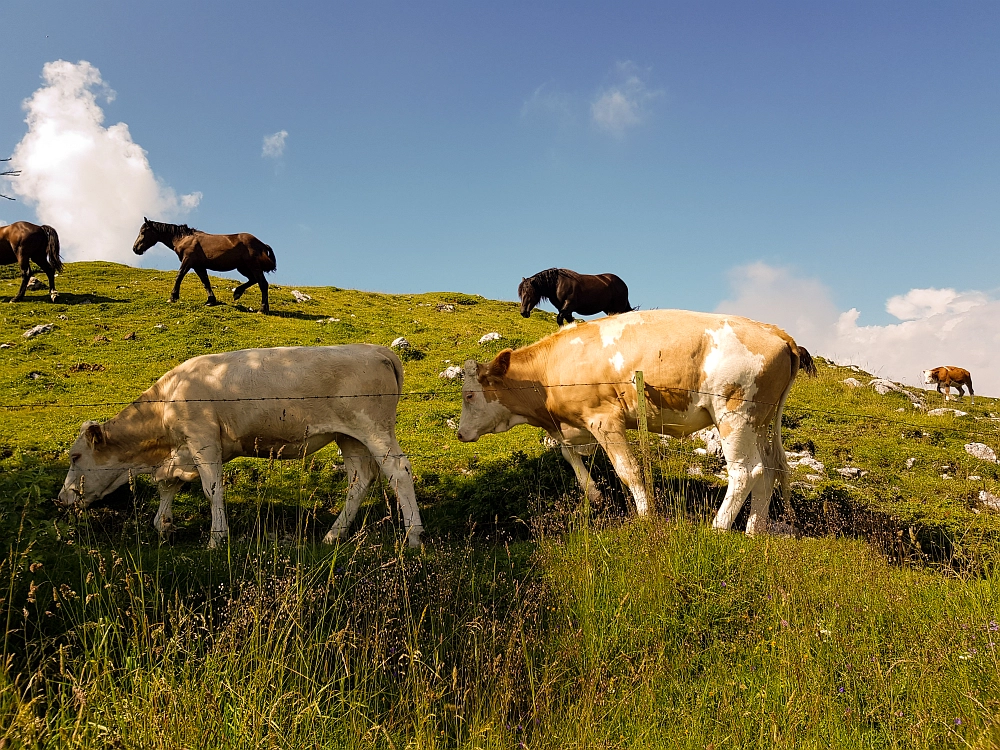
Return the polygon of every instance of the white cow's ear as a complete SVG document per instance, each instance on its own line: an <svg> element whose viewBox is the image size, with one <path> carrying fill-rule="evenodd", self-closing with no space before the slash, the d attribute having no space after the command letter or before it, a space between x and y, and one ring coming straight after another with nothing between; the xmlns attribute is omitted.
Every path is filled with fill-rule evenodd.
<svg viewBox="0 0 1000 750"><path fill-rule="evenodd" d="M88 444L91 448L105 443L106 439L102 426L96 422L89 422L84 425L84 435Z"/></svg>
<svg viewBox="0 0 1000 750"><path fill-rule="evenodd" d="M488 372L489 376L496 378L502 378L507 372L509 368L512 349L505 349L498 354L490 364Z"/></svg>

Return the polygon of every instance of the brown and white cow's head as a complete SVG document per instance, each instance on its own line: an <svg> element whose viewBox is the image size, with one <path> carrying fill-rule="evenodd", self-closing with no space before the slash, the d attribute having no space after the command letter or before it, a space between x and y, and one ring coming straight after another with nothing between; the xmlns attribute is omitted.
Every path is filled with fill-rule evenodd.
<svg viewBox="0 0 1000 750"><path fill-rule="evenodd" d="M499 353L487 366L472 360L465 361L463 372L462 409L459 428L457 435L462 442L473 442L483 435L504 432L516 425L526 423L526 419L515 414L500 402L498 392L505 387L503 379L510 365L511 350L507 349Z"/></svg>
<svg viewBox="0 0 1000 750"><path fill-rule="evenodd" d="M109 445L106 433L101 424L89 420L83 424L79 435L70 450L70 467L57 500L60 505L87 507L96 500L103 497L127 482L132 464L127 464L121 461L113 447Z"/></svg>
<svg viewBox="0 0 1000 750"><path fill-rule="evenodd" d="M935 377L937 368L929 370L923 370L922 373L924 379L924 383L928 385L933 385L939 382L937 378Z"/></svg>

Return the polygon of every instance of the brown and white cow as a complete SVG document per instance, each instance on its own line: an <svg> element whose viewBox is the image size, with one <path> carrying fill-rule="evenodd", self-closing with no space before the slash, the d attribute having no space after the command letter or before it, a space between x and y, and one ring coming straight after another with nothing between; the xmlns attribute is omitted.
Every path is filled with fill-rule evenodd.
<svg viewBox="0 0 1000 750"><path fill-rule="evenodd" d="M618 475L632 493L639 515L647 513L648 500L637 464L628 447L625 430L637 428L637 394L634 372L643 371L649 430L680 437L714 424L720 429L730 484L713 526L728 530L749 494L753 495L748 534L766 531L770 501L776 479L787 499L788 467L780 437L781 411L800 365L797 345L783 330L742 317L675 310L654 310L620 314L590 322L568 324L557 332L523 349L502 351L488 365L469 360L464 365L463 405L458 436L461 441L474 441L484 434L503 432L520 423L540 427L562 445L562 455L570 463L582 488L593 501L601 498L576 447L598 444L606 450Z"/></svg>
<svg viewBox="0 0 1000 750"><path fill-rule="evenodd" d="M422 525L414 491L411 467L395 436L396 409L404 378L400 359L388 348L363 343L341 346L250 349L194 357L171 370L118 414L104 423L86 422L70 451L71 464L58 500L61 504L86 506L127 482L133 474L151 474L159 488L160 506L153 523L162 534L172 530L172 500L184 482L200 478L212 515L210 547L229 536L223 498L222 464L239 456L299 459L335 440L342 452L349 481L346 505L323 541L331 544L348 530L369 485L381 469L397 494L410 546L419 546Z"/></svg>
<svg viewBox="0 0 1000 750"><path fill-rule="evenodd" d="M936 385L936 390L944 395L945 401L950 400L950 388L954 387L958 390L959 398L965 396L963 387L967 387L972 403L974 403L974 392L970 373L963 368L948 366L943 366L923 371L924 382L928 385Z"/></svg>

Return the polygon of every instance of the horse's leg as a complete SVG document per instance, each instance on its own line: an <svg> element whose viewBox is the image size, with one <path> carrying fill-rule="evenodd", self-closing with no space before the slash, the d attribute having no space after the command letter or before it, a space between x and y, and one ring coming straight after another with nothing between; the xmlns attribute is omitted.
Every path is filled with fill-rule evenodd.
<svg viewBox="0 0 1000 750"><path fill-rule="evenodd" d="M557 323L559 323L559 317L561 317L563 323L571 323L575 320L572 313L571 301L567 301L562 304L560 312L560 316L557 317Z"/></svg>
<svg viewBox="0 0 1000 750"><path fill-rule="evenodd" d="M269 314L268 284L263 271L256 271L257 279L261 294L262 300L261 313L265 314Z"/></svg>
<svg viewBox="0 0 1000 750"><path fill-rule="evenodd" d="M201 267L196 267L193 269L198 276L207 292L208 297L206 304L209 306L213 306L218 304L211 286L208 274L206 269Z"/></svg>
<svg viewBox="0 0 1000 750"><path fill-rule="evenodd" d="M15 302L23 301L30 278L30 267L27 258L24 258L19 264L21 270L22 280L20 288L16 296L10 301Z"/></svg>
<svg viewBox="0 0 1000 750"><path fill-rule="evenodd" d="M50 265L46 259L43 258L35 261L37 264L47 276L49 284L49 295L52 302L56 302L57 294L55 288L55 283L54 279L55 273L54 268Z"/></svg>
<svg viewBox="0 0 1000 750"><path fill-rule="evenodd" d="M259 283L253 272L248 272L241 269L237 269L238 272L247 277L248 281L240 285L235 289L233 291L233 297L234 301L238 301L243 295L249 287Z"/></svg>
<svg viewBox="0 0 1000 750"><path fill-rule="evenodd" d="M175 284L170 297L170 302L177 302L179 299L180 287L184 277L191 268L191 264L185 260L183 260L175 281Z"/></svg>

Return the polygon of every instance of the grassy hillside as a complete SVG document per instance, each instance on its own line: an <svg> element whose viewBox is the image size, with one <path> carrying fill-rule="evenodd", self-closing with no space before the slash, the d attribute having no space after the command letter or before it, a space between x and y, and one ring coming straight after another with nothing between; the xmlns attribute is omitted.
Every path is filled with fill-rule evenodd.
<svg viewBox="0 0 1000 750"><path fill-rule="evenodd" d="M527 426L463 446L447 423L460 413L460 383L437 377L446 366L523 345L555 330L554 315L536 313L524 321L513 304L456 293L389 295L299 286L313 300L295 303L289 287L273 287L271 317L229 303L206 309L200 284L188 278L179 304L166 303L174 273L87 262L67 266L56 305L41 294L0 313L0 459L0 530L10 547L0 566L0 616L6 623L0 677L0 746L27 747L760 747L1000 747L997 639L1000 617L996 515L977 501L981 489L999 494L997 466L970 457L963 446L976 440L997 449L994 400L958 404L968 417L928 416L903 395L847 387L842 379L867 375L821 362L819 378L798 380L785 415L784 445L825 465L795 468L792 510L803 539L711 534L696 519L711 516L724 491L720 462L692 439L655 442L658 515L642 522L632 518L617 481L600 455L593 467L610 501L601 509L583 505L568 466ZM170 367L196 354L254 346L391 341L401 335L411 342L398 424L400 442L412 459L429 542L420 552L402 551L392 499L380 488L368 499L366 529L337 548L316 545L343 501L344 481L335 449L300 462L234 461L226 471L232 543L223 550L204 550L209 514L196 484L177 498L178 533L172 545L160 545L151 526L156 494L143 478L81 515L58 511L51 502L67 469L66 450L84 420L109 418ZM21 333L40 323L55 323L53 331L27 340ZM12 278L0 278L0 302L17 288ZM482 346L479 337L494 330L504 338ZM213 279L221 301L233 283ZM944 405L936 394L922 394L929 409Z"/></svg>

